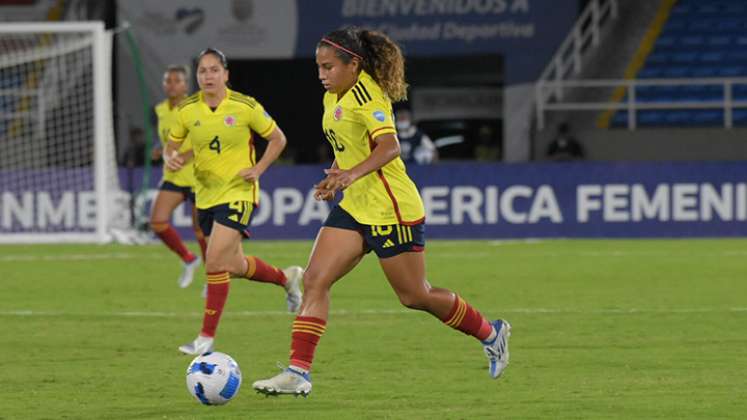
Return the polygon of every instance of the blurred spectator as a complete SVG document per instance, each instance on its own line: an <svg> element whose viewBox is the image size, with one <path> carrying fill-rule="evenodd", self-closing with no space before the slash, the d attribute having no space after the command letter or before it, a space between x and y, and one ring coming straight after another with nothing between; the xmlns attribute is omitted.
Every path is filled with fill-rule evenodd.
<svg viewBox="0 0 747 420"><path fill-rule="evenodd" d="M584 151L582 146L570 132L570 125L564 121L558 127L557 133L554 139L548 146L546 153L547 159L555 161L566 161L582 159L584 158Z"/></svg>
<svg viewBox="0 0 747 420"><path fill-rule="evenodd" d="M495 161L500 159L500 148L496 143L494 137L494 129L489 125L485 124L480 126L477 133L478 140L475 149L475 158L480 161Z"/></svg>
<svg viewBox="0 0 747 420"><path fill-rule="evenodd" d="M406 109L402 109L396 112L396 118L397 134L400 144L400 158L407 164L413 163L420 164L429 164L438 160L438 152L434 144L428 136L424 133L413 123L411 110Z"/></svg>

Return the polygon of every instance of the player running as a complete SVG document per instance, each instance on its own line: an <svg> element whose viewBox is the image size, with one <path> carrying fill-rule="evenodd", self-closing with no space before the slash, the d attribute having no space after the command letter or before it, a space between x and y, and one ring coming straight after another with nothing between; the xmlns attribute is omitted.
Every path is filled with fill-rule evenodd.
<svg viewBox="0 0 747 420"><path fill-rule="evenodd" d="M178 171L172 171L164 170L158 193L152 206L150 224L152 230L162 241L165 245L179 256L183 263L183 270L177 282L180 287L185 288L191 284L195 271L205 257L206 243L198 222L193 188L195 183L192 160L188 159ZM154 115L157 120L157 125L160 142L160 147L154 149L154 159L162 154L162 148L167 144L170 128L176 118L178 105L187 97L189 72L186 66L169 66L164 73L162 85L166 98L154 107ZM192 203L192 219L194 232L202 253L202 259L188 250L178 233L170 223L173 212L182 203L188 200ZM186 156L191 152L192 147L190 139L186 138L182 143L179 149L180 153Z"/></svg>
<svg viewBox="0 0 747 420"><path fill-rule="evenodd" d="M318 43L316 53L319 77L325 89L323 124L325 136L334 150L335 160L325 179L316 185L316 199L331 200L337 191L344 190L344 198L331 212L317 236L304 277L304 297L302 306L292 326L290 367L270 379L256 381L252 386L259 392L270 395L285 394L308 395L312 387L310 372L316 347L326 328L332 285L356 266L367 252L374 250L387 279L405 307L429 312L447 325L479 339L489 360L489 375L498 378L509 363L508 339L512 327L504 320L489 321L463 299L447 289L432 287L426 279L424 251L424 208L416 187L407 174L399 153L391 102L405 99L407 86L404 79L404 59L398 45L382 33L354 28L332 31Z"/></svg>
<svg viewBox="0 0 747 420"><path fill-rule="evenodd" d="M284 287L287 293L288 311L296 312L301 302L300 281L303 271L298 265L281 270L254 256L244 256L241 243L242 235L247 236L252 213L259 200L259 178L283 150L287 142L286 137L262 105L253 98L228 89L226 85L229 75L226 57L219 50L208 48L198 55L197 79L201 91L184 100L179 107L164 155L169 170L176 171L182 168L189 157L178 151L181 144L188 136L192 139L199 224L207 239L206 269L207 273L207 296L201 332L193 342L180 346L179 350L187 354L200 354L213 349L215 332L228 295L231 277L240 277L255 281L272 283ZM260 160L256 161L252 130L268 141L267 149Z"/></svg>

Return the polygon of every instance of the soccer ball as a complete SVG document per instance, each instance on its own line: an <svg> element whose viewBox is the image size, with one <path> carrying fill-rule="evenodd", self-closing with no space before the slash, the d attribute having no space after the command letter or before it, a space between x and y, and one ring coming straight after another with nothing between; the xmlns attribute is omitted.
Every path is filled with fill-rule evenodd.
<svg viewBox="0 0 747 420"><path fill-rule="evenodd" d="M196 357L188 366L186 376L186 382L189 392L201 403L207 405L224 405L238 393L242 380L242 374L236 361L228 355L220 352L206 352Z"/></svg>

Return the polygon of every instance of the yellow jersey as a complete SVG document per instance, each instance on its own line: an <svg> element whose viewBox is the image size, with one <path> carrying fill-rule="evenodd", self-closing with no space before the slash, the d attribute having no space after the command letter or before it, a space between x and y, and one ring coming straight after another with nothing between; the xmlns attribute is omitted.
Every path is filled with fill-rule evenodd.
<svg viewBox="0 0 747 420"><path fill-rule="evenodd" d="M157 118L157 128L162 149L165 149L165 145L168 141L170 128L171 128L176 118L178 106L171 107L168 98L155 106L154 111ZM161 180L170 182L178 186L187 187L193 187L195 183L192 160L177 171L168 171L164 169ZM180 153L188 152L192 147L189 136L182 143L179 149Z"/></svg>
<svg viewBox="0 0 747 420"><path fill-rule="evenodd" d="M189 136L192 142L194 157L195 192L197 197L196 207L203 209L236 201L249 201L257 205L259 198L259 182L248 183L238 175L240 170L256 165L256 157L253 142L252 130L265 138L270 135L277 125L261 104L251 97L226 89L226 96L213 111L207 104L201 92L196 93L183 101L178 108L176 120L170 131L170 140L181 143Z"/></svg>
<svg viewBox="0 0 747 420"><path fill-rule="evenodd" d="M344 170L352 168L367 158L375 147L374 138L383 134L396 134L391 102L373 78L365 72L361 72L355 85L339 99L336 94L327 92L324 96L323 128L325 136L333 148L336 162L339 168ZM423 203L416 186L407 174L403 161L397 157L378 170L358 179L345 189L340 206L362 224L371 225L410 225L422 222L425 216Z"/></svg>

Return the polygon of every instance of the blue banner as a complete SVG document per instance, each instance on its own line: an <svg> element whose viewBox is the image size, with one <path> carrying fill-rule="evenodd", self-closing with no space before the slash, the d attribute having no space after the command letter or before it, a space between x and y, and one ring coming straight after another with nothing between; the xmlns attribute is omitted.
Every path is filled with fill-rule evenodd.
<svg viewBox="0 0 747 420"><path fill-rule="evenodd" d="M407 56L449 56L483 54L499 54L505 56L507 83L516 83L535 80L552 55L567 35L578 14L578 2L574 0L335 0L323 1L298 1L298 16L314 17L310 19L299 19L296 46L296 56L313 56L317 41L326 33L341 27L351 25L360 26L385 32L399 43Z"/></svg>
<svg viewBox="0 0 747 420"><path fill-rule="evenodd" d="M426 207L426 234L428 238L464 238L651 237L724 237L747 236L747 162L694 163L584 163L491 164L461 163L409 167L408 171L417 184ZM89 177L80 170L60 170L0 172L3 188L0 198L0 233L23 232L90 231L95 225L95 197ZM254 213L251 231L257 239L313 239L330 209L328 203L315 201L312 196L313 184L323 177L323 166L287 166L275 165L263 176L260 207ZM183 206L177 209L172 222L185 238L192 239L190 207ZM120 169L120 184L123 189L139 188L143 171ZM34 190L14 188L10 185L33 185L7 182L19 178L48 182L47 188L38 183ZM155 195L160 173L153 173L153 189L143 196L145 213ZM127 202L128 194L120 194L120 203Z"/></svg>

